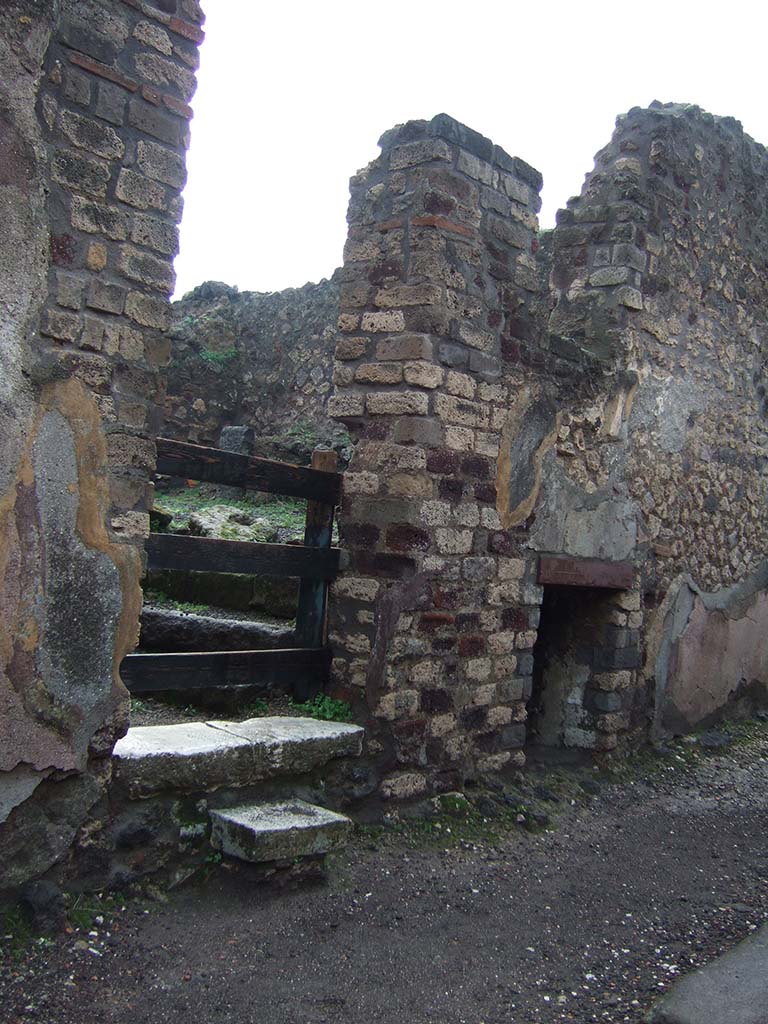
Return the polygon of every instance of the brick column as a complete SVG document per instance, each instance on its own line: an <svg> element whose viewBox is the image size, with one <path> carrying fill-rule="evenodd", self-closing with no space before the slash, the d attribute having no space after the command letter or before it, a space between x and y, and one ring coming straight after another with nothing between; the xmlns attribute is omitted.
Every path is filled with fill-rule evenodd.
<svg viewBox="0 0 768 1024"><path fill-rule="evenodd" d="M342 277L333 415L347 423L357 442L345 484L341 542L352 553L349 574L335 585L333 642L339 655L335 664L338 686L364 697L371 715L371 748L384 766L383 796L406 796L461 782L464 773L493 770L522 761L525 708L540 591L531 581L531 569L502 531L497 506L497 464L520 344L538 286L534 258L541 178L535 170L443 114L428 122L411 122L383 135L381 156L352 180L349 234Z"/></svg>

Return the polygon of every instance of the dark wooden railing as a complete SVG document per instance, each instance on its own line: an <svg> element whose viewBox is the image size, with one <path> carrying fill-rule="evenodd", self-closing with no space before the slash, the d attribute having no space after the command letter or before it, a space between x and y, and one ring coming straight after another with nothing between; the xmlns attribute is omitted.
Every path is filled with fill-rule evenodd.
<svg viewBox="0 0 768 1024"><path fill-rule="evenodd" d="M336 471L337 457L334 451L313 452L311 469L161 438L157 442L157 473L308 499L303 546L230 541L169 534L152 534L147 543L148 568L293 577L300 579L296 625L296 647L288 649L127 655L121 666L121 677L132 694L246 685L267 693L279 688L302 700L321 692L328 680L332 655L326 644L326 619L328 584L339 572L341 551L331 546L334 511L340 499L342 476Z"/></svg>

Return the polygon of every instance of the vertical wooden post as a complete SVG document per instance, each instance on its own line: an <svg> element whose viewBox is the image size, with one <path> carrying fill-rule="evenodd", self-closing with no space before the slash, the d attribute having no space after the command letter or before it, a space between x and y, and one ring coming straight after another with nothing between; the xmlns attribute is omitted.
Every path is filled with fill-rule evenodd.
<svg viewBox="0 0 768 1024"><path fill-rule="evenodd" d="M296 636L298 647L322 647L326 641L326 614L328 585L327 581L302 579L300 583L296 625ZM307 501L304 546L319 548L330 548L335 507L315 501ZM337 472L338 454L332 450L315 450L312 455L311 468L326 472Z"/></svg>

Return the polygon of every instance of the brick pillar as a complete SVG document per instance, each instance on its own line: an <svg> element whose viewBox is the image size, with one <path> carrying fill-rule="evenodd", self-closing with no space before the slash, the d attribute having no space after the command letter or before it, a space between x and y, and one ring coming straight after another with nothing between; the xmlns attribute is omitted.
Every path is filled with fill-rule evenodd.
<svg viewBox="0 0 768 1024"><path fill-rule="evenodd" d="M410 122L383 135L381 156L352 180L348 239L342 276L335 385L329 411L348 425L357 443L347 477L341 521L342 543L351 553L350 572L335 585L333 632L337 685L365 699L371 716L371 748L383 765L382 796L406 796L459 783L467 772L495 770L522 760L525 708L540 591L531 581L531 569L502 531L497 506L497 462L522 338L527 337L538 281L534 261L540 174L469 129L442 114L429 122Z"/></svg>

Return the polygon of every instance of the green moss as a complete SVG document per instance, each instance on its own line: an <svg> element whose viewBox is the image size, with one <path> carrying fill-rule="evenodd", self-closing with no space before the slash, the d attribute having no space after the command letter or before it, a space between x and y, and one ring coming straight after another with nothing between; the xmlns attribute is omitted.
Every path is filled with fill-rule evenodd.
<svg viewBox="0 0 768 1024"><path fill-rule="evenodd" d="M198 354L198 358L209 365L221 367L225 366L233 361L238 357L239 353L237 347L232 347L218 351L203 349Z"/></svg>
<svg viewBox="0 0 768 1024"><path fill-rule="evenodd" d="M464 794L457 792L441 794L435 799L442 812L452 815L467 814L471 811L471 804Z"/></svg>
<svg viewBox="0 0 768 1024"><path fill-rule="evenodd" d="M162 591L155 589L147 589L144 596L146 601L156 606L190 614L205 614L210 610L210 606L206 604L180 601L174 599L170 597Z"/></svg>

